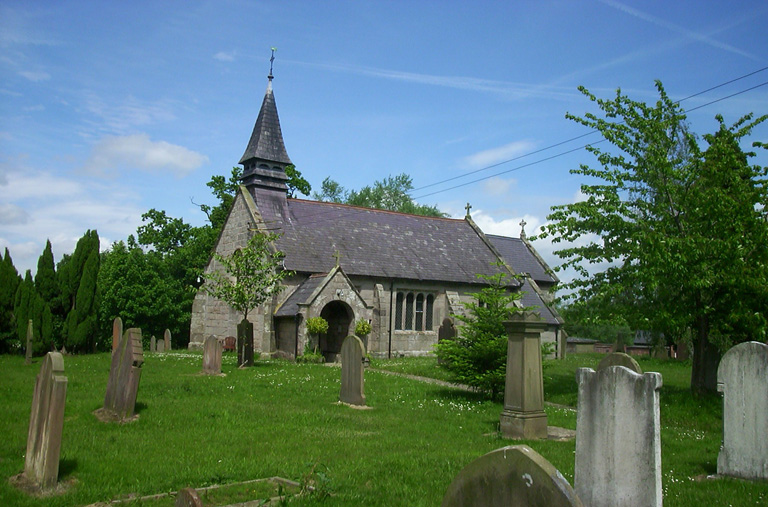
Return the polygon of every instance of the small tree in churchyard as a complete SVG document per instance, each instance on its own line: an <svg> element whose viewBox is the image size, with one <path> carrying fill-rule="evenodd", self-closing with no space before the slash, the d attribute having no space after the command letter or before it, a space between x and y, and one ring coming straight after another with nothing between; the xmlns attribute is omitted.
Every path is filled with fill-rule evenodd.
<svg viewBox="0 0 768 507"><path fill-rule="evenodd" d="M307 342L303 355L296 361L308 363L320 363L324 362L324 358L322 354L318 352L319 336L328 332L329 326L327 321L322 316L308 318L305 324L307 333L313 340Z"/></svg>
<svg viewBox="0 0 768 507"><path fill-rule="evenodd" d="M457 319L464 323L460 328L460 333L456 338L442 341L435 346L440 365L449 371L454 382L469 385L489 395L493 399L498 399L504 393L507 350L507 334L503 324L513 313L522 310L512 304L523 296L521 292L508 292L508 279L511 275L505 272L500 272L494 275L476 275L487 282L488 286L473 295L474 301L463 304L468 311L468 315L455 315Z"/></svg>
<svg viewBox="0 0 768 507"><path fill-rule="evenodd" d="M248 242L247 246L234 252L228 256L214 255L215 260L221 264L223 271L213 271L204 275L206 282L203 287L208 294L227 303L238 312L243 314L243 319L238 326L238 364L250 366L253 364L253 325L247 320L249 311L259 306L282 290L281 281L292 273L279 268L284 254L276 249L274 242L279 236L275 234L265 234L257 233Z"/></svg>

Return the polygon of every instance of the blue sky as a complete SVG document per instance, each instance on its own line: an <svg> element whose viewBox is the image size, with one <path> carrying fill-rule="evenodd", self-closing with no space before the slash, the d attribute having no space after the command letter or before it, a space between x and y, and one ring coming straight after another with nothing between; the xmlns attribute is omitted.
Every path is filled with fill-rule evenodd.
<svg viewBox="0 0 768 507"><path fill-rule="evenodd" d="M276 47L274 90L288 154L316 190L327 175L351 189L403 171L413 177L416 199L462 218L466 202L472 203L472 217L486 232L517 236L524 217L529 235L544 222L551 206L577 200L582 180L568 170L593 160L580 146L600 139L594 135L531 154L587 132L564 115L595 110L576 89L581 84L600 97L611 97L619 87L636 100L655 101L654 80L660 79L671 97L679 100L768 66L768 2L661 1L657 2L576 1L540 2L391 1L305 2L279 1L48 2L0 0L0 248L8 247L18 271L33 270L48 238L58 261L87 229L98 229L104 248L136 231L143 212L155 207L198 226L206 218L192 202L213 202L205 183L215 174L228 174L244 152L267 84L270 47ZM746 113L768 114L768 69L682 102L687 109L757 87L689 114L693 130L700 134L715 131L718 112L730 123ZM558 264L549 242L535 244L552 266ZM768 141L768 125L755 130L752 140ZM476 170L527 154L531 155L472 174ZM484 176L486 180L446 190Z"/></svg>

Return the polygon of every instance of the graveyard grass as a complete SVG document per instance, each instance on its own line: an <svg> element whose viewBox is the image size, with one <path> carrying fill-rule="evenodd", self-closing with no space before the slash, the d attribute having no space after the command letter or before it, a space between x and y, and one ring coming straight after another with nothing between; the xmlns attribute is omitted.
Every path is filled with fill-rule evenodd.
<svg viewBox="0 0 768 507"><path fill-rule="evenodd" d="M234 354L224 354L222 369L226 376L201 376L202 354L183 351L164 354L145 354L136 410L140 417L136 422L123 425L100 423L91 413L102 406L110 364L109 354L64 357L68 386L59 477L67 492L57 496L36 499L16 490L7 479L23 471L30 406L41 359L26 367L21 356L1 356L3 413L0 417L0 505L81 505L213 485L277 476L318 486L315 494L287 498L292 505L438 505L454 476L467 464L491 450L516 442L499 439L497 431L502 404L485 401L472 393L376 371L382 369L445 379L434 358L375 360L365 374L365 394L369 410L360 410L336 403L340 388L340 368L262 359L252 368L236 369ZM768 503L768 483L704 478L715 473L721 437L721 399L695 399L689 394L690 364L640 359L642 370L662 372L664 385L661 391L662 453L664 505L763 505ZM576 407L575 369L581 366L596 367L601 355L574 355L562 361L546 361L544 371L546 401ZM574 442L522 441L540 453L573 482ZM550 424L575 430L576 414L571 407L546 406Z"/></svg>

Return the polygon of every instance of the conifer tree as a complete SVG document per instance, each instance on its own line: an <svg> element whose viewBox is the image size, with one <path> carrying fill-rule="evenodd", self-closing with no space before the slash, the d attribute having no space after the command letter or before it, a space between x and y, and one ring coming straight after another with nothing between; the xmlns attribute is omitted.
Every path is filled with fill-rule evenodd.
<svg viewBox="0 0 768 507"><path fill-rule="evenodd" d="M59 297L59 293L55 270L54 261L50 240L48 240L45 248L38 260L36 274L34 278L35 287L40 295L45 301L50 303Z"/></svg>
<svg viewBox="0 0 768 507"><path fill-rule="evenodd" d="M19 274L13 264L8 248L6 248L4 257L0 263L0 353L5 353L11 351L11 343L15 341L16 333L16 324L14 316L14 305L16 292L21 281Z"/></svg>
<svg viewBox="0 0 768 507"><path fill-rule="evenodd" d="M99 295L97 282L100 263L99 250L99 240L97 231L89 231L79 241L73 254L66 264L66 295L62 284L62 294L72 303L64 324L65 343L70 350L77 351L93 351L97 343Z"/></svg>

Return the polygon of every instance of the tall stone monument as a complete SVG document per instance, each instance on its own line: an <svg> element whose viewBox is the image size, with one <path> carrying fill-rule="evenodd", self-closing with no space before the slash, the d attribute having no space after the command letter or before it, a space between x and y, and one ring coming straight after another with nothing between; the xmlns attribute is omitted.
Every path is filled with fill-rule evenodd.
<svg viewBox="0 0 768 507"><path fill-rule="evenodd" d="M203 373L209 375L221 375L222 351L222 343L214 336L209 336L205 341L204 345L203 362Z"/></svg>
<svg viewBox="0 0 768 507"><path fill-rule="evenodd" d="M133 417L143 362L143 355L141 329L135 328L130 328L124 334L119 347L112 357L111 367L103 409L101 411L106 419L125 421Z"/></svg>
<svg viewBox="0 0 768 507"><path fill-rule="evenodd" d="M32 352L33 330L33 320L29 318L28 322L26 334L26 340L25 363L27 365L31 364Z"/></svg>
<svg viewBox="0 0 768 507"><path fill-rule="evenodd" d="M366 406L366 399L364 395L364 368L363 364L364 346L360 338L354 335L350 335L343 342L341 348L341 388L339 401L353 405Z"/></svg>
<svg viewBox="0 0 768 507"><path fill-rule="evenodd" d="M750 479L768 479L768 345L754 341L739 344L727 351L720 362L717 373L717 388L723 395L723 442L718 456L717 467L718 474Z"/></svg>
<svg viewBox="0 0 768 507"><path fill-rule="evenodd" d="M578 397L574 485L580 500L592 507L606 507L619 505L629 507L662 506L659 392L663 380L659 373L638 374L623 366L610 366L597 372L588 368L577 369Z"/></svg>
<svg viewBox="0 0 768 507"><path fill-rule="evenodd" d="M543 409L544 398L543 393L543 380L540 337L540 333L546 329L546 324L537 313L526 311L513 314L511 319L504 322L508 337L508 343L504 405L504 409L500 416L500 427L503 438L518 439L547 439L547 417Z"/></svg>
<svg viewBox="0 0 768 507"><path fill-rule="evenodd" d="M505 447L492 451L469 464L454 478L443 499L442 507L507 506L581 507L582 503L568 482L554 466L530 447L523 445Z"/></svg>
<svg viewBox="0 0 768 507"><path fill-rule="evenodd" d="M67 385L67 379L64 375L64 364L62 355L57 352L49 352L45 357L39 374L36 380L29 425L24 474L25 478L43 490L53 488L57 485Z"/></svg>
<svg viewBox="0 0 768 507"><path fill-rule="evenodd" d="M123 324L122 320L119 316L114 319L113 323L112 340L112 352L114 353L117 348L119 347L120 341L123 335Z"/></svg>

